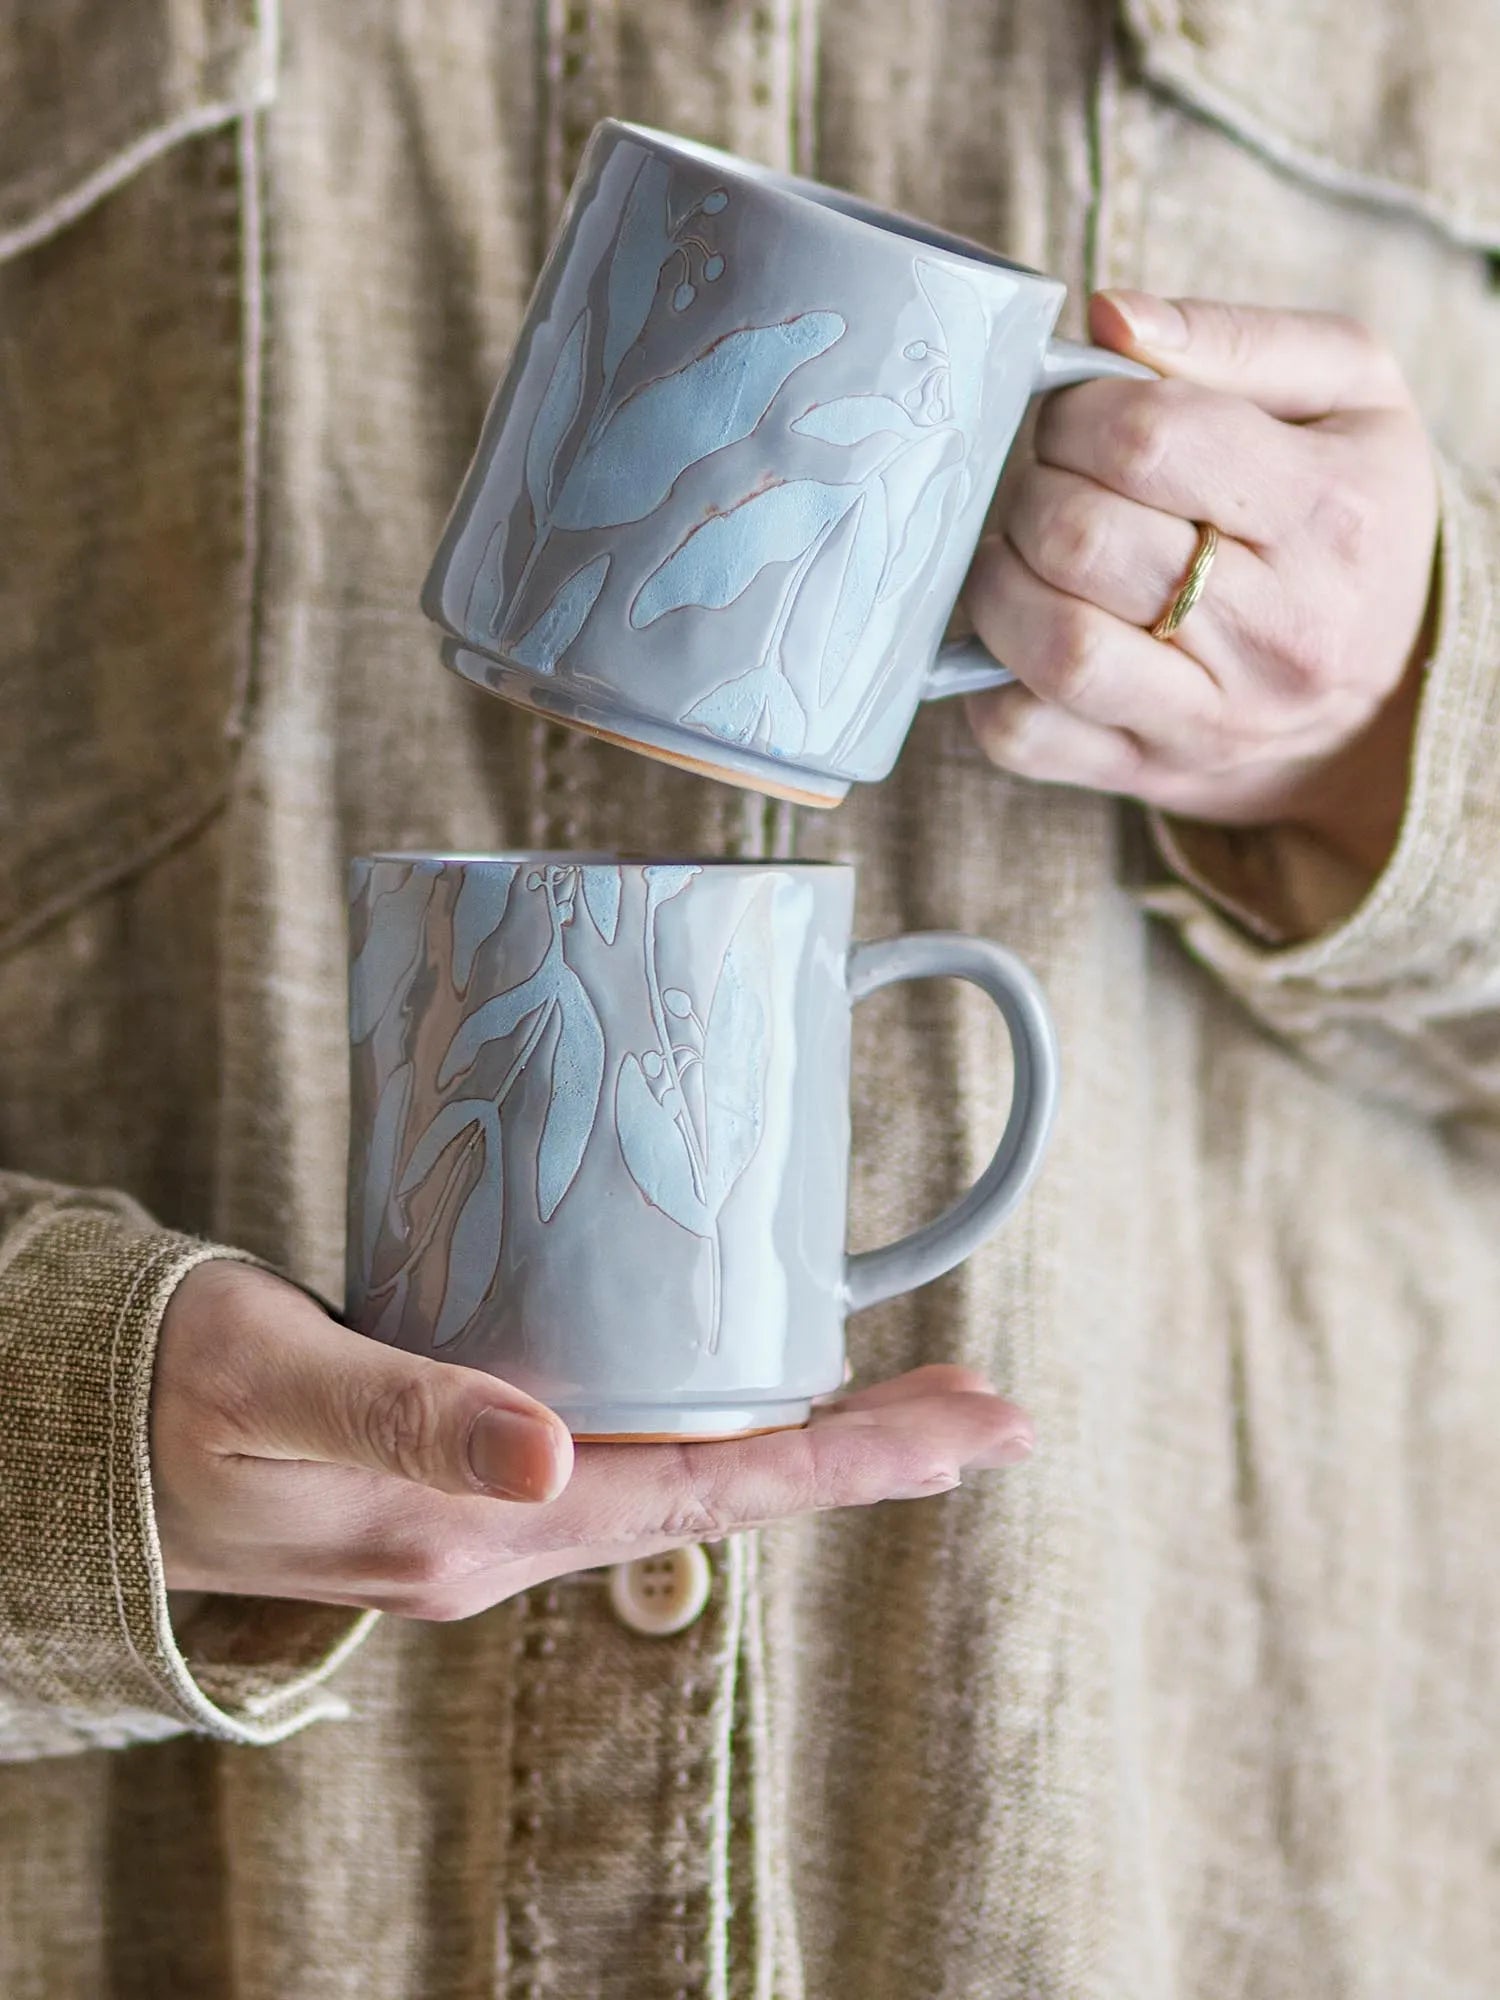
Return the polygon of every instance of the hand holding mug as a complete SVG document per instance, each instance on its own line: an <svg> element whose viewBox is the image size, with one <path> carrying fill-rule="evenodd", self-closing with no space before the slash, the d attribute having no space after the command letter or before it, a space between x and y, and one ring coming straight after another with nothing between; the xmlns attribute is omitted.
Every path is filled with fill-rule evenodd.
<svg viewBox="0 0 1500 2000"><path fill-rule="evenodd" d="M430 1620L459 1619L564 1573L639 1557L805 1512L946 1492L964 1471L1018 1463L1031 1449L1027 1417L963 1368L931 1366L822 1404L808 1429L702 1446L573 1447L566 1428L538 1403L492 1375L394 1350L337 1326L300 1290L257 1268L224 1259L196 1266L173 1294L161 1329L152 1394L151 1449L157 1521L169 1587L365 1606Z"/></svg>
<svg viewBox="0 0 1500 2000"><path fill-rule="evenodd" d="M1039 410L1034 461L1010 487L1003 534L981 544L965 595L980 638L1013 669L1019 685L971 697L972 726L993 761L1027 777L1129 794L1177 815L1230 824L1299 823L1373 873L1385 862L1399 826L1429 607L1438 510L1431 448L1395 359L1357 323L1325 314L1271 311L1122 292L1097 296L1090 316L1095 337L1148 363L1166 379L1154 382L1097 381L1061 392ZM1167 644L1149 634L1188 570L1204 522L1218 529L1218 545L1202 598Z"/></svg>

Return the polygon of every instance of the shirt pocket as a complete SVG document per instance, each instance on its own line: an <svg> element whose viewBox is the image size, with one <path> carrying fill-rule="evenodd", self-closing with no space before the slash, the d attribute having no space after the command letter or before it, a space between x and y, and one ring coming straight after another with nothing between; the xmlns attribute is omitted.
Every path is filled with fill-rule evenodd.
<svg viewBox="0 0 1500 2000"><path fill-rule="evenodd" d="M1456 242L1487 250L1500 243L1500 127L1494 108L1500 68L1500 9L1495 0L1435 0L1417 7L1408 0L1123 0L1123 12L1147 76L1287 169L1343 194L1408 211L1434 224Z"/></svg>
<svg viewBox="0 0 1500 2000"><path fill-rule="evenodd" d="M0 949L136 869L205 820L227 788L248 655L251 461L256 402L255 111L271 97L275 66L268 16L244 0L0 0L0 600Z"/></svg>

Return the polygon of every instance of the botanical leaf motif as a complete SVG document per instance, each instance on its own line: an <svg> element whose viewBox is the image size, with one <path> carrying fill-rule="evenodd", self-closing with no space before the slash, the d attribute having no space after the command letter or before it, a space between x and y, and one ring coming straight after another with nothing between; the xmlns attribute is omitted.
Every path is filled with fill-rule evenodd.
<svg viewBox="0 0 1500 2000"><path fill-rule="evenodd" d="M708 1236L714 1227L710 1213L695 1189L686 1139L673 1111L682 1101L674 1090L663 1103L656 1099L635 1054L628 1054L622 1063L616 1083L615 1120L618 1143L628 1171L646 1200L682 1227L699 1236Z"/></svg>
<svg viewBox="0 0 1500 2000"><path fill-rule="evenodd" d="M509 657L517 663L543 673L550 673L558 660L574 642L596 603L611 561L609 553L600 554L566 580L559 588L545 610L520 640L506 647Z"/></svg>
<svg viewBox="0 0 1500 2000"><path fill-rule="evenodd" d="M468 633L491 636L498 630L502 609L501 583L504 553L508 535L509 517L502 516L492 530L474 574L465 615L465 625Z"/></svg>
<svg viewBox="0 0 1500 2000"><path fill-rule="evenodd" d="M706 1106L707 1197L716 1214L754 1155L763 1133L765 1077L769 1053L770 1006L764 983L772 952L768 898L763 891L743 916L730 941L719 971L707 1021L703 1065Z"/></svg>
<svg viewBox="0 0 1500 2000"><path fill-rule="evenodd" d="M459 1024L437 1071L437 1085L445 1087L472 1065L484 1046L511 1033L540 1006L551 1003L555 994L554 960L550 953L538 970L519 985L486 1001Z"/></svg>
<svg viewBox="0 0 1500 2000"><path fill-rule="evenodd" d="M918 435L917 427L905 409L893 399L884 395L871 394L845 397L814 405L790 424L793 431L839 446L852 447L878 435L894 434L908 439Z"/></svg>
<svg viewBox="0 0 1500 2000"><path fill-rule="evenodd" d="M586 306L576 319L559 351L528 440L525 461L526 485L534 517L539 527L547 518L558 447L579 406L583 384L583 366L589 315Z"/></svg>
<svg viewBox="0 0 1500 2000"><path fill-rule="evenodd" d="M437 1110L412 1149L396 1190L398 1197L404 1199L425 1181L446 1149L472 1127L482 1132L488 1119L499 1115L489 1099L457 1099L444 1105Z"/></svg>
<svg viewBox="0 0 1500 2000"><path fill-rule="evenodd" d="M885 570L888 553L888 534L885 489L877 480L866 489L856 508L853 530L848 539L842 577L819 668L819 697L825 702L833 696L867 627Z"/></svg>
<svg viewBox="0 0 1500 2000"><path fill-rule="evenodd" d="M805 737L806 717L800 703L775 665L767 663L720 685L693 705L681 719L711 730L724 741L748 744L755 739L763 713L768 711L771 739L778 751L793 755Z"/></svg>
<svg viewBox="0 0 1500 2000"><path fill-rule="evenodd" d="M698 525L645 581L630 608L629 623L641 630L672 610L687 606L722 608L741 595L768 564L795 561L807 552L818 535L847 511L860 495L859 487L801 479L773 485Z"/></svg>
<svg viewBox="0 0 1500 2000"><path fill-rule="evenodd" d="M621 892L621 872L619 868L585 864L581 869L583 897L585 905L596 929L606 944L613 944L617 931Z"/></svg>
<svg viewBox="0 0 1500 2000"><path fill-rule="evenodd" d="M375 1323L368 1331L371 1338L390 1344L398 1338L410 1288L410 1273L404 1266L398 1273L393 1283L391 1295Z"/></svg>
<svg viewBox="0 0 1500 2000"><path fill-rule="evenodd" d="M950 414L972 438L980 416L988 345L988 320L985 305L969 280L950 267L921 257L914 263L918 282L942 328L944 349L948 358Z"/></svg>
<svg viewBox="0 0 1500 2000"><path fill-rule="evenodd" d="M961 471L962 439L949 427L934 432L907 452L881 476L887 492L890 517L903 523L900 539L888 563L879 594L882 599L898 595L925 569L945 521L945 504Z"/></svg>
<svg viewBox="0 0 1500 2000"><path fill-rule="evenodd" d="M352 966L350 976L350 1037L357 1044L371 1034L395 999L405 995L422 955L424 919L439 871L437 863L415 863L404 884L376 899L367 937Z"/></svg>
<svg viewBox="0 0 1500 2000"><path fill-rule="evenodd" d="M663 263L674 247L667 229L668 168L654 155L646 157L635 179L622 216L611 259L606 302L607 313L602 365L606 382L612 382L620 362L639 337L654 301Z"/></svg>
<svg viewBox="0 0 1500 2000"><path fill-rule="evenodd" d="M835 313L809 312L772 325L737 330L726 335L674 373L642 384L620 405L597 438L591 440L574 461L552 510L555 524L567 529L603 528L643 519L663 501L687 466L751 434L794 369L829 348L845 331L845 321Z"/></svg>
<svg viewBox="0 0 1500 2000"><path fill-rule="evenodd" d="M410 1098L413 1073L411 1062L404 1062L391 1072L380 1092L366 1150L360 1244L361 1291L367 1291L371 1285L377 1244L394 1188L397 1157Z"/></svg>
<svg viewBox="0 0 1500 2000"><path fill-rule="evenodd" d="M578 976L559 959L557 993L558 1030L552 1059L550 1096L537 1155L538 1212L543 1223L549 1221L577 1175L596 1117L604 1070L604 1038L596 1012Z"/></svg>
<svg viewBox="0 0 1500 2000"><path fill-rule="evenodd" d="M502 1128L498 1110L493 1104L484 1104L481 1125L483 1133L483 1158L480 1171L453 1225L449 1241L446 1283L432 1341L436 1349L451 1343L467 1329L495 1280L502 1245L504 1184Z"/></svg>
<svg viewBox="0 0 1500 2000"><path fill-rule="evenodd" d="M807 728L807 716L798 698L783 675L773 672L768 680L765 699L765 727L755 737L758 745L772 755L791 756L800 751L804 744Z"/></svg>
<svg viewBox="0 0 1500 2000"><path fill-rule="evenodd" d="M480 945L497 931L505 916L519 864L495 862L484 868L469 868L464 871L452 918L453 934L452 964L455 983L459 991L467 990L475 955Z"/></svg>
<svg viewBox="0 0 1500 2000"><path fill-rule="evenodd" d="M647 887L648 912L675 897L701 870L700 864L657 863L646 866L643 871Z"/></svg>

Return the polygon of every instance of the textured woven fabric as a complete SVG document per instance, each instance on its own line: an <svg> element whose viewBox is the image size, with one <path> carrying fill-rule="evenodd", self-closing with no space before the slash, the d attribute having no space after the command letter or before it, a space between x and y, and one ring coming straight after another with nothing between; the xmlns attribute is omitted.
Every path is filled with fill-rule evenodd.
<svg viewBox="0 0 1500 2000"><path fill-rule="evenodd" d="M1484 0L1286 0L993 0L543 1L298 0L279 24L244 0L128 0L34 10L0 0L0 1902L3 2000L481 2000L1489 2000L1498 1988L1500 1352L1500 634L1500 304L1489 255L1500 140L1487 103L1500 29ZM770 805L531 721L444 674L415 594L589 126L614 111L842 181L1055 271L1075 289L1110 282L1355 312L1401 355L1445 459L1443 601L1401 845L1367 896L1266 836L1174 827L1165 850L1129 807L1014 781L986 765L955 706L923 712L894 776L826 816ZM717 1547L707 1612L669 1640L628 1631L588 1573L452 1627L165 1593L150 1510L146 1420L154 1334L174 1281L214 1244L263 1258L328 1296L341 1284L344 1170L343 869L354 850L525 844L854 859L861 933L958 926L1000 938L1036 964L1058 1017L1066 1085L1047 1170L1007 1230L959 1273L850 1325L861 1376L944 1358L982 1367L1035 1413L1037 1458L940 1499L802 1523ZM972 995L926 984L882 995L857 1016L853 1238L871 1244L933 1211L982 1161L1007 1103L999 1031Z"/></svg>

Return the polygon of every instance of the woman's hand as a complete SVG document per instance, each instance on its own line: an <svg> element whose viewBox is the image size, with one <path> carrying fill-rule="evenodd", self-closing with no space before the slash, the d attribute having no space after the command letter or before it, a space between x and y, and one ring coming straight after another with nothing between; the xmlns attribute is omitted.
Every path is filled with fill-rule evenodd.
<svg viewBox="0 0 1500 2000"><path fill-rule="evenodd" d="M538 1403L488 1374L391 1349L338 1326L298 1289L254 1267L220 1259L194 1267L172 1296L161 1330L152 1390L151 1453L157 1518L169 1587L364 1605L435 1621L466 1617L543 1580L806 1512L939 1493L958 1484L961 1470L1018 1463L1031 1449L1030 1421L965 1369L936 1365L824 1404L809 1428L707 1445L574 1446L558 1419Z"/></svg>
<svg viewBox="0 0 1500 2000"><path fill-rule="evenodd" d="M970 699L970 720L993 761L1027 777L1126 793L1183 817L1246 825L1280 822L1303 826L1372 873L1384 864L1400 826L1438 529L1432 450L1394 358L1360 326L1343 318L1113 292L1091 301L1093 337L1160 370L1161 383L1099 380L1048 397L1037 419L1034 460L1009 487L1003 534L980 545L965 594L978 634L1020 683ZM1219 529L1219 548L1202 597L1168 643L1148 633L1174 597L1194 555L1200 522Z"/></svg>

